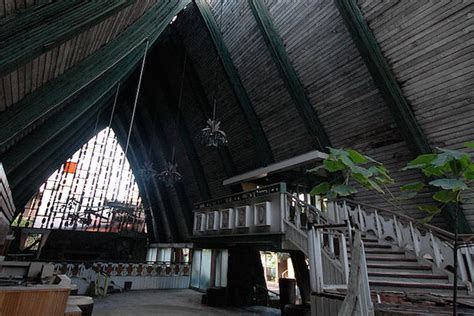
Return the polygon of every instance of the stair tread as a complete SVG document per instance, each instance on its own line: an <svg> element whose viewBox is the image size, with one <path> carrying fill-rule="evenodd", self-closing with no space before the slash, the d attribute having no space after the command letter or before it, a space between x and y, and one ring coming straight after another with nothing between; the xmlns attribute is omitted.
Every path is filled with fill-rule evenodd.
<svg viewBox="0 0 474 316"><path fill-rule="evenodd" d="M448 279L450 278L446 275L433 274L423 273L418 273L398 272L394 271L390 272L375 272L377 271L372 272L368 272L369 277L372 276L388 277L401 278L405 277L406 278L416 278L437 279Z"/></svg>
<svg viewBox="0 0 474 316"><path fill-rule="evenodd" d="M371 263L367 263L367 267L370 268L377 268L396 269L403 269L422 270L432 270L432 266L422 265L405 265L393 263L391 264Z"/></svg>
<svg viewBox="0 0 474 316"><path fill-rule="evenodd" d="M387 286L401 287L416 288L424 288L447 289L452 289L454 285L447 283L432 283L410 282L405 282L407 281L401 282L394 281L378 280L369 280L370 285ZM465 289L466 287L467 286L460 284L462 285L458 285L458 289Z"/></svg>

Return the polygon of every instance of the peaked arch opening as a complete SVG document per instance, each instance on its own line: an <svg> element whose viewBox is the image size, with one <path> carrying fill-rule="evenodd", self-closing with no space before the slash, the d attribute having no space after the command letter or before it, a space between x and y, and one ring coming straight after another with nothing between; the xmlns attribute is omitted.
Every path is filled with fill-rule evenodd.
<svg viewBox="0 0 474 316"><path fill-rule="evenodd" d="M137 183L134 174L114 131L107 126L93 137L59 167L40 187L27 203L23 210L13 222L13 226L31 228L89 231L94 232L116 232L131 231L146 234L145 212Z"/></svg>

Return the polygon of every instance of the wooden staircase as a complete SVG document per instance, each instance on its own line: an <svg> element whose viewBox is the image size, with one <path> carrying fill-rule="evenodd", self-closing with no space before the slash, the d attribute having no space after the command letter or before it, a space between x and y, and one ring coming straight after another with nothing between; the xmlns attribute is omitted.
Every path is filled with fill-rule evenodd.
<svg viewBox="0 0 474 316"><path fill-rule="evenodd" d="M452 282L453 275L447 271L435 268L433 263L428 260L418 258L405 250L378 239L375 235L369 234L363 234L362 239L364 243L370 289L374 292L378 294L385 292L414 293L434 293L445 296L452 296L453 287ZM458 295L466 296L469 295L469 289L466 284L459 283L458 288ZM349 259L351 258L349 249Z"/></svg>
<svg viewBox="0 0 474 316"><path fill-rule="evenodd" d="M359 283L357 291L365 291L364 297L370 297L374 303L384 303L384 298L394 294L404 297L435 297L446 302L452 300L454 274L449 270L452 265L453 252L448 233L427 225L423 225L411 219L400 218L392 214L382 214L374 208L367 212L359 205L333 204L333 213L321 211L303 201L290 196L288 200L291 208L296 208L295 216L284 218L286 238L309 257L312 291L318 293L342 293L349 292L350 282L349 273L353 261L350 241L355 231L361 232L362 258L355 261L360 262L363 278ZM458 298L474 305L472 286L473 272L473 248L466 248L458 253L460 264L458 271ZM299 216L304 213L314 227L301 225ZM365 307L367 311L373 311L373 305L369 301ZM341 228L341 223L347 223L345 231ZM336 231L331 227L339 227ZM309 244L304 244L305 238Z"/></svg>

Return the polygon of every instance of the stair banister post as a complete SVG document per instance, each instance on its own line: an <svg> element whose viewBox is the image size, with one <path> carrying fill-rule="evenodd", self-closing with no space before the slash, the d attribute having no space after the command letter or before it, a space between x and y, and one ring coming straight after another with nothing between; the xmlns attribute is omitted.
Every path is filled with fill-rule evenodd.
<svg viewBox="0 0 474 316"><path fill-rule="evenodd" d="M322 266L321 252L320 239L319 232L315 230L315 229L311 224L311 228L308 231L308 251L310 267L310 283L312 292L321 293L322 291L322 275L321 264Z"/></svg>
<svg viewBox="0 0 474 316"><path fill-rule="evenodd" d="M295 214L295 224L298 229L301 229L301 207L299 203L299 202L296 203Z"/></svg>
<svg viewBox="0 0 474 316"><path fill-rule="evenodd" d="M328 235L328 247L331 254L335 254L334 249L334 234L329 232Z"/></svg>
<svg viewBox="0 0 474 316"><path fill-rule="evenodd" d="M375 210L375 216L377 235L379 239L382 239L382 232L381 225L377 210Z"/></svg>
<svg viewBox="0 0 474 316"><path fill-rule="evenodd" d="M357 205L357 209L359 224L359 229L362 231L360 232L365 232L365 227L364 220L362 212L360 205Z"/></svg>
<svg viewBox="0 0 474 316"><path fill-rule="evenodd" d="M470 278L470 279L474 281L474 270L472 258L470 252L472 251L473 247L471 246L469 247L461 248L461 252L463 252L466 259L467 267L467 272Z"/></svg>
<svg viewBox="0 0 474 316"><path fill-rule="evenodd" d="M322 240L321 230L317 229L315 232L316 240L315 244L316 246L315 250L316 254L316 274L318 289L318 293L322 293L324 288L323 270L322 261L322 250L321 246Z"/></svg>
<svg viewBox="0 0 474 316"><path fill-rule="evenodd" d="M419 240L417 235L414 229L413 224L410 220L409 226L410 224L410 230L412 237L413 245L413 249L417 257L418 256L420 255L420 249Z"/></svg>
<svg viewBox="0 0 474 316"><path fill-rule="evenodd" d="M457 255L458 265L458 276L463 282L467 282L468 281L466 267L459 247L458 247L456 255Z"/></svg>
<svg viewBox="0 0 474 316"><path fill-rule="evenodd" d="M349 281L349 269L348 260L347 247L345 235L342 232L340 235L340 251L342 255L341 257L342 261L342 266L344 270L345 284L347 285ZM351 231L352 230L349 230L349 235Z"/></svg>
<svg viewBox="0 0 474 316"><path fill-rule="evenodd" d="M403 245L403 236L401 232L400 225L399 227L399 222L396 216L394 214L394 222L396 235L397 239L397 243L399 247L402 247Z"/></svg>
<svg viewBox="0 0 474 316"><path fill-rule="evenodd" d="M365 251L364 242L360 239L360 257L361 255L360 264L360 279L362 287L360 295L361 295L361 302L363 307L362 312L363 310L363 315L373 315L373 304L371 299L371 295L369 281L368 277L367 264L365 255Z"/></svg>
<svg viewBox="0 0 474 316"><path fill-rule="evenodd" d="M436 239L434 237L431 230L430 231L430 239L431 241L434 254L434 258L433 258L436 265L439 269L441 266L441 255L438 243Z"/></svg>
<svg viewBox="0 0 474 316"><path fill-rule="evenodd" d="M284 220L288 218L289 210L289 204L287 196L284 192L280 196L280 209L281 209L280 213L281 219L280 218L281 231L285 233L285 229Z"/></svg>

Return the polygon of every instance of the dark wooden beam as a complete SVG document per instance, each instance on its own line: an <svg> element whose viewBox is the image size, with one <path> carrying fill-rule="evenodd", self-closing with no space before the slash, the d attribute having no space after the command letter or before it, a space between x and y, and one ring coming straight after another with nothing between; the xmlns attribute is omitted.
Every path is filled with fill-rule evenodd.
<svg viewBox="0 0 474 316"><path fill-rule="evenodd" d="M172 241L179 241L188 240L189 236L188 226L183 221L184 214L179 203L174 203L170 193L163 183L159 181L156 177L152 177L149 182L155 189L157 191L163 205L163 209L166 214L170 228ZM149 148L153 145L150 143L145 143L145 138L147 138L148 130L144 130L139 127L143 127L140 113L145 109L139 102L137 111L139 112L135 117L135 121L132 127L132 131L130 145L133 145L140 154L137 160L143 166L145 160L152 161ZM129 120L132 114L130 108L128 108L134 105L129 101L122 104L120 113L124 116L123 121L128 120L125 126L129 125ZM138 172L135 177L139 177Z"/></svg>
<svg viewBox="0 0 474 316"><path fill-rule="evenodd" d="M21 167L16 169L8 174L13 192L16 192L19 186L29 186L29 177L36 172L41 165L50 160L48 157L52 155L52 153L61 151L64 146L71 143L71 139L74 139L74 135L90 124L96 124L98 112L96 111L92 111L72 124L71 124L67 131L64 132L49 140L45 146L37 154L22 162ZM64 161L59 162L54 162L58 165Z"/></svg>
<svg viewBox="0 0 474 316"><path fill-rule="evenodd" d="M96 96L93 90L85 94L74 100L74 106L72 106L66 111L61 111L51 118L47 122L31 132L27 137L22 139L8 150L4 153L0 155L6 167L7 173L12 173L31 157L35 158L48 144L48 142L68 131L70 127L75 121L84 116L91 111L95 111L110 104L110 99L115 91L111 90L101 96ZM101 98L96 102L96 97Z"/></svg>
<svg viewBox="0 0 474 316"><path fill-rule="evenodd" d="M94 126L95 122L93 120L89 120L86 124L79 128L71 135L65 135L67 139L66 143L64 139L58 139L53 143L51 145L51 150L45 150L40 157L38 157L37 163L32 170L30 165L25 165L25 169L28 168L29 173L26 179L24 180L12 190L17 208L17 213L23 211L23 207L27 202L39 188L64 161L73 154L87 141L93 136Z"/></svg>
<svg viewBox="0 0 474 316"><path fill-rule="evenodd" d="M327 148L331 146L330 141L309 99L306 94L304 87L299 78L289 58L282 40L274 26L269 13L262 0L248 0L252 12L255 18L261 34L264 39L270 53L273 61L280 75L283 80L290 95L309 133L312 137L317 149L326 152Z"/></svg>
<svg viewBox="0 0 474 316"><path fill-rule="evenodd" d="M160 67L151 63L149 70L145 74L145 84L149 100L159 108L164 109L165 107L173 118L174 116L173 123L178 130L179 138L183 143L189 161L193 170L193 174L198 186L201 198L205 200L212 198L211 193L200 158L197 152L181 112L177 108L178 100L172 93L173 89L170 87L169 83L160 76L153 76L153 74L158 74L160 71ZM171 154L170 147L166 139L165 134L161 134L160 141L168 158L171 159Z"/></svg>
<svg viewBox="0 0 474 316"><path fill-rule="evenodd" d="M0 75L4 74L14 69L19 65L40 55L47 51L56 47L66 40L80 33L110 17L133 3L131 0L117 0L115 1L60 1L54 2L47 6L42 7L33 12L25 14L19 16L19 21L13 20L1 28L0 35L0 41L2 45L0 52Z"/></svg>
<svg viewBox="0 0 474 316"><path fill-rule="evenodd" d="M264 166L274 162L273 154L260 122L256 114L252 104L239 77L238 72L234 65L229 52L224 42L220 31L210 9L209 5L206 0L196 0L194 1L207 28L217 52L220 57L221 63L227 75L228 80L234 94L239 104L249 126L256 146L256 150L259 158L260 164Z"/></svg>
<svg viewBox="0 0 474 316"><path fill-rule="evenodd" d="M167 210L161 194L156 183L152 181L151 185L148 183L148 191L151 202L154 206L155 213L154 219L158 229L159 238L161 242L172 242L172 236L170 224L168 219ZM113 124L120 142L122 148L124 148L127 140L127 135L128 131L125 126L124 119L119 116L121 115L116 115ZM135 157L136 167L139 168L140 162L139 151L135 148L135 144L133 141L129 146L130 150ZM132 155L131 153L129 154L126 155ZM141 159L143 160L143 156ZM138 175L138 173L134 173Z"/></svg>
<svg viewBox="0 0 474 316"><path fill-rule="evenodd" d="M26 97L15 106L11 107L0 116L0 153L6 149L63 107L72 99L82 92L84 88L95 85L94 91L100 95L101 92L97 84L104 79L105 74L118 68L122 69L122 72L116 71L114 80L108 82L109 86L104 89L109 91L123 76L136 66L144 54L145 40L149 41L150 45L155 44L161 33L168 25L171 20L190 0L176 0L178 1L159 2L150 9L137 21L129 27L119 36L67 72Z"/></svg>
<svg viewBox="0 0 474 316"><path fill-rule="evenodd" d="M190 55L187 52L183 42L179 34L172 25L171 28L172 32L170 32L168 37L172 50L176 52L176 54L171 55L177 57L181 57L174 60L183 60L185 53L188 57L187 60L185 76L185 82L189 86L194 98L194 100L199 107L204 118L208 118L212 117L212 106L205 92L205 90L196 71ZM227 177L231 177L237 174L237 169L231 155L230 151L228 147L219 147L217 149ZM175 65L180 65L180 62L176 62Z"/></svg>
<svg viewBox="0 0 474 316"><path fill-rule="evenodd" d="M140 110L137 116L137 121L136 123L138 131L143 138L144 145L149 149L148 159L151 161L157 162L160 168L164 168L167 162L165 157L169 157L168 144L162 144L160 138L157 134L156 125L157 122L153 123L152 117L156 117L158 119L157 109L152 113L150 112L148 104L148 98L144 95L141 99ZM189 236L192 229L192 205L189 200L186 193L182 182L177 182L173 188L166 188L163 183L160 183L160 188L169 195L170 198L173 203L176 213L180 213L177 217L181 223L181 217L184 217L185 225L180 224L180 235L182 241L189 240Z"/></svg>
<svg viewBox="0 0 474 316"><path fill-rule="evenodd" d="M414 156L421 154L431 153L432 150L419 124L409 103L406 99L400 86L389 64L385 58L375 37L368 25L357 3L357 0L335 0L337 7L354 42L374 81L392 114L400 132L409 146ZM459 232L471 234L472 230L465 216L464 212L459 212L458 225ZM454 209L450 207L443 214L450 224L454 222Z"/></svg>

